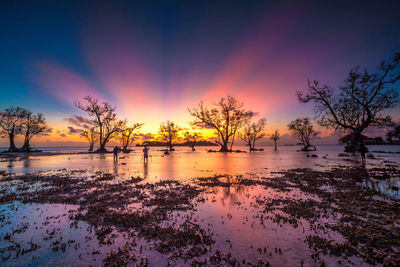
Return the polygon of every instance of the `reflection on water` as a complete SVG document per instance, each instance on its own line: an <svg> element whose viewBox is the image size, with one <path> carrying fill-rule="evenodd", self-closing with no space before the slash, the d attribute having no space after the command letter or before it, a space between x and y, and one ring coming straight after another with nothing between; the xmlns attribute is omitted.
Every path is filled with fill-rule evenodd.
<svg viewBox="0 0 400 267"><path fill-rule="evenodd" d="M147 178L151 181L157 181L161 179L176 179L183 180L191 178L227 174L233 176L247 174L271 175L271 172L288 169L300 168L324 169L335 165L360 166L358 155L342 157L338 156L343 150L342 146L336 146L319 146L317 152L298 152L298 147L292 146L281 146L278 151L274 151L272 147L264 147L264 151L247 153L208 153L207 150L211 147L200 147L195 151L191 151L190 148L180 147L169 155L164 155L160 148L152 148L149 163L144 163L141 149L137 149L129 154L120 154L119 162L113 162L113 154L87 154L40 156L34 156L18 158L4 158L0 163L0 170L4 170L8 173L24 174L41 171L64 169L83 169L91 171L107 171L124 178L141 176ZM399 192L394 189L399 188L399 181L396 177L385 181L372 180L374 181L365 180L365 186L384 192L391 190L391 195L399 197ZM367 167L383 167L389 164L400 165L400 154L374 153L376 159L367 159ZM399 152L400 146L375 146L372 150ZM246 150L244 146L239 149ZM230 188L227 188L229 194Z"/></svg>
<svg viewBox="0 0 400 267"><path fill-rule="evenodd" d="M244 175L271 176L276 171L293 168L307 168L322 169L335 165L360 166L357 156L339 157L338 154L343 151L341 146L320 147L317 152L308 153L297 152L295 147L282 147L278 152L274 152L272 147L267 147L264 152L242 153L208 153L202 148L193 152L188 149L173 152L170 156L165 156L160 152L153 148L149 163L144 163L140 151L126 155L122 154L118 162L113 162L113 154L101 155L69 155L30 157L19 159L6 159L0 163L0 167L10 173L26 173L44 170L71 169L85 169L91 172L99 170L112 173L123 179L140 176L144 177L150 182L173 178L183 180L190 178L215 176L219 174L219 180L225 185L206 187L202 195L203 200L196 203L195 209L188 214L191 220L205 229L210 228L216 233L213 237L216 242L213 247L239 258L267 260L273 266L318 266L311 257L314 253L304 241L307 235L315 231L322 235L318 229L312 229L306 220L302 220L298 228L288 224L280 224L268 219L262 219L264 206L256 204L264 197L276 199L289 196L286 192L277 192L272 189L257 185L242 185L235 182ZM103 247L101 253L94 253L98 248L96 237L86 223L82 221L79 227L71 227L68 212L79 207L51 204L27 205L17 204L19 209L0 206L4 210L8 210L5 215L11 224L0 227L0 235L4 235L24 219L31 222L27 231L26 241L33 237L41 246L33 265L73 265L92 264L94 259L101 262L101 255L109 253L112 247ZM48 233L57 228L63 240L72 239L81 244L77 251L74 250L75 242L65 254L48 252L48 245L38 233ZM398 190L400 186L399 177L381 180L365 177L362 185L384 193L390 192L391 196L400 198ZM383 167L387 164L398 166L400 162L398 154L377 154L377 159L367 159L367 167ZM137 254L149 257L153 266L166 266L171 258L161 255L151 247ZM310 196L295 191L291 193L293 198L305 199ZM325 258L328 266L340 265L336 258ZM16 263L21 265L30 263L31 254L27 254L22 260ZM327 236L327 238L340 240L341 235ZM260 254L259 249L266 249L269 253ZM110 246L117 249L118 240ZM276 248L282 249L282 255L276 253ZM354 260L355 266L359 265L360 261ZM83 255L83 260L76 255ZM315 154L317 157L306 156ZM37 225L42 228L36 230ZM187 217L177 216L181 219ZM177 265L184 263L179 261Z"/></svg>
<svg viewBox="0 0 400 267"><path fill-rule="evenodd" d="M362 186L384 194L389 196L393 198L400 199L400 181L399 177L394 177L382 180L378 180L373 178L368 177L362 182Z"/></svg>
<svg viewBox="0 0 400 267"><path fill-rule="evenodd" d="M64 169L81 169L111 171L119 174L124 173L129 176L139 174L154 179L181 179L218 174L228 174L233 175L258 172L267 170L272 171L295 168L325 168L335 164L360 166L358 156L339 157L338 154L343 151L343 146L320 146L316 152L307 153L295 151L299 148L292 146L281 146L278 151L274 151L272 147L264 147L265 151L246 153L207 153L208 147L202 147L194 151L184 147L180 147L169 155L164 156L162 152L156 148L152 149L148 165L144 165L142 154L140 150L127 154L120 154L120 158L117 163L113 163L113 154L81 154L69 155L35 156L19 158L4 158L0 163L0 169L5 170L9 173L21 174L42 171ZM400 163L400 154L389 154L375 153L376 159L367 159L367 167L374 166L385 166L386 162ZM375 148L381 150L393 151L400 150L400 146L387 146L383 148ZM311 157L314 153L318 157Z"/></svg>
<svg viewBox="0 0 400 267"><path fill-rule="evenodd" d="M143 170L144 178L148 178L148 164L149 166L148 162L144 162L143 167L144 165Z"/></svg>

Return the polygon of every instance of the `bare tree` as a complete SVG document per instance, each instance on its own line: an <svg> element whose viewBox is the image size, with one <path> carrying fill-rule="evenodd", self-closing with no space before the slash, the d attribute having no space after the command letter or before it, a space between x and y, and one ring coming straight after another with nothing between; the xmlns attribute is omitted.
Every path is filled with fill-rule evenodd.
<svg viewBox="0 0 400 267"><path fill-rule="evenodd" d="M309 118L299 118L289 123L288 127L291 133L297 137L303 144L303 151L314 151L316 150L315 146L311 145L310 142L311 138L317 134L313 131L313 126Z"/></svg>
<svg viewBox="0 0 400 267"><path fill-rule="evenodd" d="M104 102L100 105L98 99L88 96L84 98L86 103L76 102L75 106L84 111L91 117L93 117L93 124L98 127L99 133L99 148L96 152L108 152L106 149L106 145L110 140L116 136L124 121L119 120L115 111L116 108L112 106L108 103Z"/></svg>
<svg viewBox="0 0 400 267"><path fill-rule="evenodd" d="M191 133L188 131L187 130L184 134L184 139L188 145L192 150L193 151L195 151L195 147L196 143L200 136L199 133L195 132L196 133Z"/></svg>
<svg viewBox="0 0 400 267"><path fill-rule="evenodd" d="M254 123L247 122L243 128L243 129L239 136L246 144L249 148L250 151L255 151L255 144L256 140L260 139L266 135L262 133L264 129L266 122L265 118L261 118L257 123L253 122Z"/></svg>
<svg viewBox="0 0 400 267"><path fill-rule="evenodd" d="M387 132L386 137L387 141L390 142L399 142L400 140L400 123L398 124L394 124L392 129L391 130Z"/></svg>
<svg viewBox="0 0 400 267"><path fill-rule="evenodd" d="M131 143L133 140L133 134L135 130L140 129L143 125L143 123L135 123L130 126L128 126L128 124L126 120L125 120L121 126L118 133L117 137L120 142L121 142L123 152L129 152L128 147Z"/></svg>
<svg viewBox="0 0 400 267"><path fill-rule="evenodd" d="M243 107L243 103L231 96L227 96L226 98L221 98L218 103L214 103L211 108L204 105L202 100L197 107L188 110L190 114L195 117L193 124L216 130L217 136L216 144L220 145L220 152L226 152L231 151L235 136L240 128L242 128L246 122L250 120L254 115L254 113L250 111L246 111ZM228 144L231 143L231 148L228 150Z"/></svg>
<svg viewBox="0 0 400 267"><path fill-rule="evenodd" d="M277 151L277 142L280 138L280 135L278 130L274 130L276 131L270 136L271 140L275 141L274 142L274 150Z"/></svg>
<svg viewBox="0 0 400 267"><path fill-rule="evenodd" d="M20 149L25 152L29 152L31 151L30 142L33 137L47 133L51 129L47 126L45 118L42 113L33 114L29 111L25 111L22 126L22 130L24 134L24 142L23 147Z"/></svg>
<svg viewBox="0 0 400 267"><path fill-rule="evenodd" d="M89 148L88 151L92 153L95 142L97 142L99 138L98 127L94 125L92 120L83 117L78 115L74 115L74 116L64 119L74 126L76 126L80 128L76 128L71 126L68 127L69 131L69 134L72 134L79 133L79 135L87 140L89 144Z"/></svg>
<svg viewBox="0 0 400 267"><path fill-rule="evenodd" d="M22 123L26 110L22 108L18 107L11 107L4 110L5 111L0 111L0 136L9 138L9 147L8 151L10 152L14 152L18 151L14 141L14 137L18 134L20 134L22 129Z"/></svg>
<svg viewBox="0 0 400 267"><path fill-rule="evenodd" d="M87 151L92 152L93 150L93 148L96 141L98 141L98 132L96 131L96 127L91 127L90 129L82 131L81 134L82 137L86 138L89 143L89 150Z"/></svg>
<svg viewBox="0 0 400 267"><path fill-rule="evenodd" d="M375 73L371 73L366 70L361 70L357 67L351 70L346 78L343 86L335 90L327 85L321 85L318 81L308 82L307 94L298 91L298 100L302 103L314 102L316 115L319 119L318 123L322 126L337 129L341 129L351 134L351 140L345 150L349 152L355 152L362 133L368 126L381 126L386 125L391 122L391 118L383 112L387 110L396 107L400 102L399 94L396 90L395 84L400 80L400 53L395 53L392 59L388 62L382 61Z"/></svg>
<svg viewBox="0 0 400 267"><path fill-rule="evenodd" d="M180 130L180 128L174 123L170 121L167 121L165 124L164 122L160 124L159 132L158 132L160 137L163 141L167 143L167 147L168 147L170 151L174 151L173 144L176 140L178 138L178 134Z"/></svg>

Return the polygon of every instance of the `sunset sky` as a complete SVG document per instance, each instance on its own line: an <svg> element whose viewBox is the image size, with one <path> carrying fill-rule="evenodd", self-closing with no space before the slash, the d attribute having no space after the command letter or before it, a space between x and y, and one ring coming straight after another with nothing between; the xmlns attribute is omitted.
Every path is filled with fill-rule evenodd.
<svg viewBox="0 0 400 267"><path fill-rule="evenodd" d="M340 85L349 69L356 65L373 68L400 49L400 5L393 1L239 1L141 1L135 5L133 1L109 4L98 1L33 1L9 1L2 4L0 11L0 88L1 92L0 110L13 105L44 113L53 131L50 136L41 137L39 141L48 144L75 144L83 141L75 134L69 134L67 118L76 115L86 115L73 106L75 101L89 95L108 101L117 107L119 115L131 122L144 122L143 133L156 133L161 121L172 120L182 127L187 127L192 119L187 109L194 106L202 99L209 103L229 94L239 98L245 105L267 119L267 133L279 128L284 133L289 121L301 116L312 116L312 105L298 104L295 91L305 89L307 78L320 80L333 86ZM399 110L392 112L398 120ZM2 139L0 145L6 144L8 140Z"/></svg>

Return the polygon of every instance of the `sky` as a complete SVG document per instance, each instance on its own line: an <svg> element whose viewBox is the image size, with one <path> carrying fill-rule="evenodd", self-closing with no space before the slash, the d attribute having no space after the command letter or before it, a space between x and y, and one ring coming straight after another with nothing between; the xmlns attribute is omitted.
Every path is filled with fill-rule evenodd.
<svg viewBox="0 0 400 267"><path fill-rule="evenodd" d="M296 117L313 116L311 105L297 103L296 91L306 89L307 79L316 79L333 86L340 86L347 72L356 65L373 70L381 60L388 58L400 49L400 3L396 1L137 1L6 1L0 10L0 110L12 106L19 106L44 114L53 130L50 136L40 137L38 141L48 144L76 144L84 141L76 134L70 134L68 118L75 115L86 116L74 106L74 102L88 95L96 97L117 107L118 114L129 121L144 123L142 133L156 133L161 121L172 120L185 129L192 119L187 109L196 106L200 100L211 103L228 94L239 98L248 109L259 112L259 116L267 119L266 133L279 129L285 134L287 124ZM8 140L1 139L0 146ZM394 117L400 113L396 109Z"/></svg>

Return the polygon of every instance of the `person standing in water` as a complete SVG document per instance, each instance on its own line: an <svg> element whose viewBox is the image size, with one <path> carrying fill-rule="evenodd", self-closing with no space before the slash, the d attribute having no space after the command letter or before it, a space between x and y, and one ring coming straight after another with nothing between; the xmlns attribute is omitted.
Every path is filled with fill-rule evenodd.
<svg viewBox="0 0 400 267"><path fill-rule="evenodd" d="M119 149L116 145L113 150L114 156L114 162L117 162L118 160L118 155Z"/></svg>
<svg viewBox="0 0 400 267"><path fill-rule="evenodd" d="M145 147L143 149L143 153L144 163L147 164L148 162L148 153L149 149L147 145L145 145Z"/></svg>

